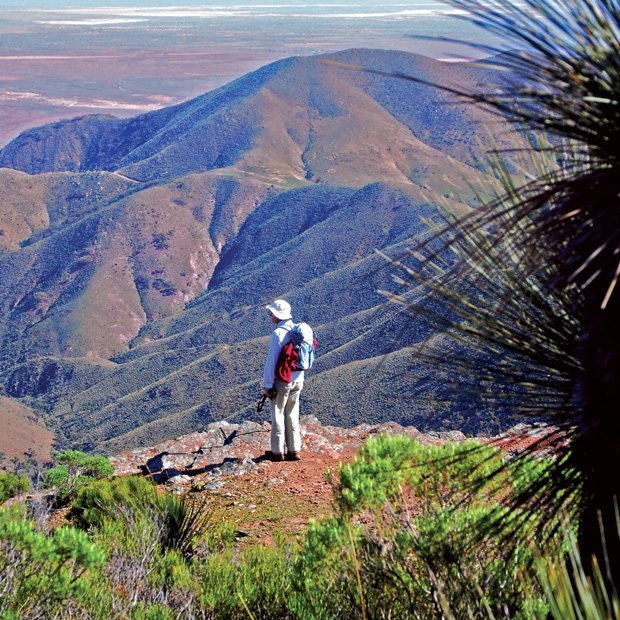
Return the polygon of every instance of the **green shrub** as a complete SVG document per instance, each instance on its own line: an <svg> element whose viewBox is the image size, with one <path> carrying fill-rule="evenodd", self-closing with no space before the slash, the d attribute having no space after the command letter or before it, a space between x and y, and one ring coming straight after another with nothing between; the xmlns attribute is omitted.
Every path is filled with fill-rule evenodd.
<svg viewBox="0 0 620 620"><path fill-rule="evenodd" d="M538 558L534 539L528 541L528 533L536 524L532 514L524 512L524 530L515 533L515 545L497 544L493 538L474 537L481 523L503 518L511 491L518 493L549 467L542 458L507 465L496 449L471 443L458 446L424 446L407 437L378 436L368 440L352 463L341 465L335 515L310 524L301 549L280 537L274 546L233 547L234 524L225 523L217 528L206 528L206 517L195 518L196 510L184 499L160 492L149 480L138 477L96 481L79 490L71 508L75 523L87 531L64 527L46 536L17 509L0 511L0 593L0 618L39 617L71 617L153 619L175 618L320 620L370 618L536 618L551 614L556 618L603 618L617 616L618 601L586 578L573 550L569 564L562 565L562 540L554 539L544 558ZM503 481L490 474L500 467Z"/></svg>
<svg viewBox="0 0 620 620"><path fill-rule="evenodd" d="M208 617L223 620L245 620L251 616L256 620L287 619L309 617L318 617L304 614L303 595L293 588L291 579L294 550L288 547L256 545L237 554L229 549L201 560L195 567L200 585L199 605Z"/></svg>
<svg viewBox="0 0 620 620"><path fill-rule="evenodd" d="M139 476L121 477L108 481L92 482L78 491L72 503L71 514L77 524L84 529L91 527L101 527L106 519L117 516L126 511L145 513L154 510L159 500L159 494L156 487L151 481Z"/></svg>
<svg viewBox="0 0 620 620"><path fill-rule="evenodd" d="M0 504L8 499L31 489L30 479L25 475L19 475L11 473L0 473Z"/></svg>
<svg viewBox="0 0 620 620"><path fill-rule="evenodd" d="M182 555L191 556L196 542L206 526L209 516L202 506L192 504L190 499L183 497L177 497L169 493L160 493L150 480L137 476L116 478L109 481L100 481L89 484L79 490L72 504L71 515L81 528L102 527L107 520L118 520L128 528L143 527L144 522L149 522L156 528L158 543L165 549L177 549Z"/></svg>
<svg viewBox="0 0 620 620"><path fill-rule="evenodd" d="M425 508L451 505L454 498L471 492L475 479L484 480L491 471L497 470L502 461L499 451L489 446L473 442L435 446L426 446L407 436L380 435L369 439L362 447L356 460L339 468L339 506L344 513L352 513L367 508L377 508L387 501L400 501L404 484L414 488L417 494L426 499ZM494 481L494 488L500 487L506 482L502 479Z"/></svg>
<svg viewBox="0 0 620 620"><path fill-rule="evenodd" d="M79 489L93 481L113 476L115 470L107 457L99 455L89 455L83 452L75 450L69 450L58 456L55 460L58 464L52 468L46 473L45 482L48 487L55 487L58 498L62 501L67 501L73 497Z"/></svg>
<svg viewBox="0 0 620 620"><path fill-rule="evenodd" d="M107 589L113 594L114 606L119 616L147 618L152 613L157 617L161 610L156 605L161 604L175 611L174 617L191 617L195 616L196 580L190 569L191 563L179 551L162 547L160 525L144 513L129 513L125 519L106 519L101 527L92 531L92 538L107 551L109 558L105 572Z"/></svg>
<svg viewBox="0 0 620 620"><path fill-rule="evenodd" d="M0 617L43 616L123 617L144 620L189 617L220 619L278 619L443 618L543 617L548 613L570 618L570 604L588 618L596 604L606 613L617 608L617 601L599 596L600 589L579 586L578 593L565 589L575 582L547 559L543 579L533 570L537 560L534 538L527 540L536 523L535 513L524 508L522 530L515 532L515 545L497 545L493 538L476 536L481 523L502 519L511 504L507 499L547 473L548 461L541 459L521 460L512 465L493 447L473 443L427 447L405 436L379 436L369 439L352 462L340 466L335 515L310 524L302 548L280 541L274 546L257 545L240 550L233 546L234 524L225 523L217 528L207 528L207 513L187 499L160 492L150 480L139 477L92 481L78 489L70 513L81 530L62 528L49 535L36 531L32 523L16 510L0 512L0 591L8 593L0 604ZM551 559L561 557L561 541L556 540L547 553Z"/></svg>
<svg viewBox="0 0 620 620"><path fill-rule="evenodd" d="M524 511L523 530L515 533L514 544L500 547L494 539L477 537L480 524L506 517L505 497L521 488L524 477L539 475L544 462L533 462L529 468L521 462L516 471L504 465L502 454L492 447L473 443L439 446L425 446L407 437L379 436L368 440L352 463L340 466L338 515L310 525L304 547L296 564L293 578L296 588L303 592L311 608L324 610L324 617L352 618L365 617L504 617L523 618L547 611L540 588L531 583L525 584L519 576L535 562L534 539L528 540L533 521ZM500 470L502 475L490 475Z"/></svg>
<svg viewBox="0 0 620 620"><path fill-rule="evenodd" d="M55 530L49 535L35 530L34 523L17 510L0 510L0 589L2 593L0 600L0 617L58 617L71 615L71 610L82 607L92 591L98 589L92 575L104 565L105 556L101 548L92 542L85 533L71 527L63 527Z"/></svg>
<svg viewBox="0 0 620 620"><path fill-rule="evenodd" d="M211 555L233 549L236 541L237 533L237 527L235 523L230 521L221 521L220 523L211 525L204 533L202 537L201 542L204 548L205 552Z"/></svg>
<svg viewBox="0 0 620 620"><path fill-rule="evenodd" d="M292 578L294 589L303 594L303 601L306 607L315 611L317 619L338 618L357 618L362 617L361 609L362 603L358 578L359 572L359 559L357 549L363 536L363 528L352 524L343 518L330 517L317 522L310 522L304 546L295 563ZM383 604L376 609L383 609Z"/></svg>

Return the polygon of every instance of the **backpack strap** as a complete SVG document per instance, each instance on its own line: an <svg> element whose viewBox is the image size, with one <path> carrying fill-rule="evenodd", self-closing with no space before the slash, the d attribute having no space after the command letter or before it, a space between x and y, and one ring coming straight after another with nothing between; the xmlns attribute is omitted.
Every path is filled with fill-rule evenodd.
<svg viewBox="0 0 620 620"><path fill-rule="evenodd" d="M294 322L293 325L287 329L284 325L281 328L286 330L285 331L285 335L282 341L282 346L284 346L287 342L286 338L290 335L290 333L294 328L296 325ZM280 327L277 327L276 330L280 328Z"/></svg>

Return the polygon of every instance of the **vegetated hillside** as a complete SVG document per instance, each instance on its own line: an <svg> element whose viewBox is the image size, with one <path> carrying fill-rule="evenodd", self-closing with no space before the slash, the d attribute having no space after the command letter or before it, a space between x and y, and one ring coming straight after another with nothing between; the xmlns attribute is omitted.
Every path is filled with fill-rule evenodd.
<svg viewBox="0 0 620 620"><path fill-rule="evenodd" d="M187 173L234 166L273 179L280 174L297 178L316 178L359 185L384 178L407 180L413 168L429 166L446 154L470 164L475 159L471 147L480 155L480 141L488 142L490 137L480 132L476 122L490 118L471 108L444 105L450 97L436 88L380 74L343 67L339 63L386 73L401 73L423 80L475 90L492 88L499 78L490 70L466 65L444 63L402 52L371 50L352 50L321 56L290 58L270 64L221 88L183 104L122 121L108 116L88 116L27 131L0 151L0 165L32 173L60 171L115 170L141 180L172 179ZM456 170L450 172L455 183Z"/></svg>
<svg viewBox="0 0 620 620"><path fill-rule="evenodd" d="M416 364L406 347L437 337L429 323L404 318L376 292L391 287L391 272L374 248L396 256L406 251L410 237L426 234L428 220L437 221L441 210L466 211L493 182L482 165L492 132L500 146L521 145L521 137L482 109L459 105L444 91L386 74L401 73L470 90L487 89L504 76L488 68L440 62L402 52L351 50L341 53L276 62L219 89L178 106L126 120L95 116L57 123L26 132L0 151L1 254L0 385L7 396L20 399L44 414L63 444L114 450L156 441L224 417L251 417L270 325L261 305L280 295L290 300L297 313L317 327L321 355L306 392L306 408L325 421L403 420L425 428L438 424L433 389L413 398L420 381L402 374ZM486 427L482 418L448 415L464 407L462 402L447 408L441 424L473 431ZM364 66L377 72L346 68L342 64ZM388 404L386 393L395 393L398 403Z"/></svg>
<svg viewBox="0 0 620 620"><path fill-rule="evenodd" d="M0 396L0 427L2 431L0 435L0 470L4 467L9 467L9 462L14 459L21 461L29 459L39 462L51 461L51 447L54 436L52 432L44 427L38 417L32 410L9 398Z"/></svg>

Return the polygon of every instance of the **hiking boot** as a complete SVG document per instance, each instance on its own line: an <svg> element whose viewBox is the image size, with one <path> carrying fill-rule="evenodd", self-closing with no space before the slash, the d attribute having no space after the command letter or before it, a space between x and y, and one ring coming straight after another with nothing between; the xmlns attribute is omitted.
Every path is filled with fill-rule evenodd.
<svg viewBox="0 0 620 620"><path fill-rule="evenodd" d="M273 462L280 462L285 460L285 458L284 454L280 454L274 453L270 451L266 451L268 452L265 452L265 458Z"/></svg>
<svg viewBox="0 0 620 620"><path fill-rule="evenodd" d="M286 462L287 461L299 461L302 459L301 458L298 452L288 452L285 457Z"/></svg>

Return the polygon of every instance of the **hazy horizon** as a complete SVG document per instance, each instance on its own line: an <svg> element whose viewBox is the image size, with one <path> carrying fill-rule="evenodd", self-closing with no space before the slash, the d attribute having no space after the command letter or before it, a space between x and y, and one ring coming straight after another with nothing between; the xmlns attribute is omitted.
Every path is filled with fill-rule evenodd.
<svg viewBox="0 0 620 620"><path fill-rule="evenodd" d="M218 0L214 3L203 0L182 0L182 2L176 2L169 0L41 0L1 0L0 8L6 7L27 9L48 8L56 9L61 8L69 8L73 9L107 7L174 7L179 8L195 6L213 8L220 6L235 7L242 6L292 8L313 6L317 7L334 6L347 7L362 6L377 9L377 0L290 0L285 3L281 1L257 0ZM453 10L448 3L440 0L412 0L408 3L402 0L398 5L403 7L430 6L436 7L440 10Z"/></svg>

